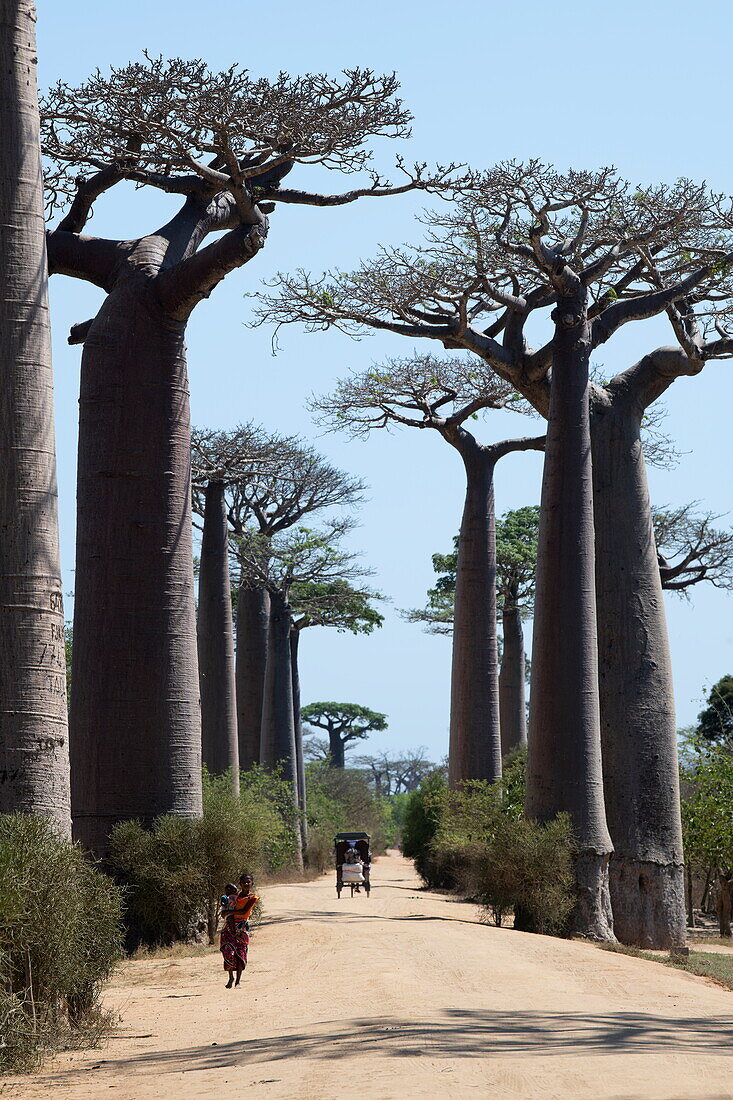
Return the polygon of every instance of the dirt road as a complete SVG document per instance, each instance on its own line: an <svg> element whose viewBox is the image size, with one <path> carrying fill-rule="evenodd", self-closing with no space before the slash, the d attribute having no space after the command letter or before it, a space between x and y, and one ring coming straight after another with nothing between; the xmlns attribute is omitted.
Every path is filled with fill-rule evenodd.
<svg viewBox="0 0 733 1100"><path fill-rule="evenodd" d="M685 973L590 946L481 926L475 906L421 891L411 866L394 852L374 865L372 895L337 900L331 875L304 885L269 887L265 894L266 922L253 938L249 965L241 990L225 991L220 955L130 962L118 974L105 999L122 1017L121 1029L103 1050L62 1055L39 1076L13 1080L0 1088L2 1098L47 1098L50 1086L54 1100L132 1100L214 1098L246 1094L252 1097L330 1100L346 1093L383 1100L406 1097L597 1098L733 1098L733 994Z"/></svg>

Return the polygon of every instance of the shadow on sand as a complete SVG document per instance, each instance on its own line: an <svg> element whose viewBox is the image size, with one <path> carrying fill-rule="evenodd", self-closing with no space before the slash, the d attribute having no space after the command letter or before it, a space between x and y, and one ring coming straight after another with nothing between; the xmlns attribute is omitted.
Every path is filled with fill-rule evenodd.
<svg viewBox="0 0 733 1100"><path fill-rule="evenodd" d="M372 1055L393 1058L485 1058L491 1056L546 1056L572 1054L580 1058L591 1055L656 1054L667 1051L678 1057L709 1054L718 1058L733 1055L733 1017L669 1018L653 1014L624 1012L601 1014L470 1011L455 1009L446 1011L442 1020L421 1021L392 1018L359 1018L318 1024L308 1033L295 1030L286 1034L212 1046L198 1046L146 1053L120 1059L127 1073L139 1074L207 1070L271 1063L299 1057L326 1061L343 1057ZM67 1074L57 1074L41 1079L60 1083ZM104 1066L108 1072L114 1072L117 1059L109 1059Z"/></svg>

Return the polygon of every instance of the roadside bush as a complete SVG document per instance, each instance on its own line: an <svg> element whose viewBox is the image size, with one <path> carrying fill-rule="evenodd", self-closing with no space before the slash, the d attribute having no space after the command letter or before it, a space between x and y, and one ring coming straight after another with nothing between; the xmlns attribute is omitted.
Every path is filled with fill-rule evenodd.
<svg viewBox="0 0 733 1100"><path fill-rule="evenodd" d="M411 793L405 810L402 831L402 851L404 856L413 860L418 873L426 885L440 887L445 885L440 878L433 856L432 843L437 833L448 792L447 785L441 773L435 772L422 782L419 788Z"/></svg>
<svg viewBox="0 0 733 1100"><path fill-rule="evenodd" d="M523 919L535 932L550 935L562 934L574 903L574 882L572 869L573 841L569 816L563 815L544 825L524 819L517 821L502 815L496 821L493 833L488 843L476 845L468 862L464 883L467 889L484 907L496 924L500 925L504 916L511 911L522 913Z"/></svg>
<svg viewBox="0 0 733 1100"><path fill-rule="evenodd" d="M204 920L209 942L214 942L219 915L219 899L228 880L237 882L244 869L256 876L282 869L294 860L296 842L292 806L286 783L258 767L242 774L240 796L233 795L228 777L213 777L204 772L203 819L186 819L171 814L159 817L148 830L138 820L117 824L110 837L110 866L125 889L125 918L128 950L143 944L167 946L176 941L195 939Z"/></svg>
<svg viewBox="0 0 733 1100"><path fill-rule="evenodd" d="M373 855L384 852L394 838L391 810L388 801L373 792L366 774L360 770L332 768L324 761L308 763L306 771L308 833L306 860L309 868L322 871L330 866L333 836L340 831L363 831L370 834Z"/></svg>
<svg viewBox="0 0 733 1100"><path fill-rule="evenodd" d="M99 994L121 953L121 895L114 883L86 860L80 849L59 837L44 819L29 815L0 815L0 1071L31 1069L46 1051L62 1044L87 1042L105 1029L106 1021L99 1008Z"/></svg>

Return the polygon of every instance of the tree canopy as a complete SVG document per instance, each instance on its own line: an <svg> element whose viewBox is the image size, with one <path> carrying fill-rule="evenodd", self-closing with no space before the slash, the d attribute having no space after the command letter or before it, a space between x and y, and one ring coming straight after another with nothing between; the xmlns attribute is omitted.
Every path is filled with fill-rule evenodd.
<svg viewBox="0 0 733 1100"><path fill-rule="evenodd" d="M653 510L653 520L660 572L663 588L687 596L690 588L704 581L724 590L733 589L733 530L716 527L716 522L723 517L711 512L696 511L694 503L674 508L661 508Z"/></svg>
<svg viewBox="0 0 733 1100"><path fill-rule="evenodd" d="M301 718L308 726L328 731L332 749L335 738L343 745L353 740L366 738L370 732L385 730L388 725L386 715L374 711L367 707L353 703L315 702L301 708Z"/></svg>
<svg viewBox="0 0 733 1100"><path fill-rule="evenodd" d="M378 75L367 69L351 69L334 78L321 73L292 77L283 71L274 80L254 76L237 64L216 73L203 60L144 56L143 60L102 73L99 69L87 80L74 87L59 81L42 100L43 151L49 162L47 177L48 205L52 209L72 203L61 227L79 233L91 212L92 203L101 193L122 180L176 194L199 197L208 193L227 194L242 223L250 224L272 209L271 201L334 206L367 195L394 194L415 189L438 190L454 175L454 166L440 167L430 174L424 164L409 168L398 159L401 181L393 186L372 168L370 142L374 137L407 138L412 117L396 94L400 86L394 74ZM345 173L366 172L366 185L332 196L281 188L281 180L298 164L319 166ZM85 180L79 169L93 173Z"/></svg>
<svg viewBox="0 0 733 1100"><path fill-rule="evenodd" d="M553 336L535 348L529 345L528 328L540 335L567 283L576 281L589 294L590 352L628 323L666 313L680 347L666 367L680 373L697 373L707 359L733 355L733 342L723 327L733 284L730 273L733 253L731 202L684 178L671 185L633 186L611 169L560 172L538 160L502 162L480 175L448 206L425 214L425 240L411 247L383 247L375 259L362 262L352 273L336 270L315 276L302 269L277 278L259 307L260 320L285 324L298 322L313 330L334 327L358 337L373 328L438 341L446 348L470 350L544 413L548 405Z"/></svg>
<svg viewBox="0 0 733 1100"><path fill-rule="evenodd" d="M526 506L520 509L508 511L496 521L497 596L499 610L509 601L518 606L524 615L531 615L534 589L539 511L538 506ZM435 584L428 592L428 602L426 608L405 612L408 621L425 623L429 633L450 634L452 630L458 549L458 537L454 537L454 551L448 554L435 553L432 557L433 570L439 575Z"/></svg>
<svg viewBox="0 0 733 1100"><path fill-rule="evenodd" d="M698 716L697 732L704 742L733 746L733 675L724 675L710 690L707 700L707 705Z"/></svg>

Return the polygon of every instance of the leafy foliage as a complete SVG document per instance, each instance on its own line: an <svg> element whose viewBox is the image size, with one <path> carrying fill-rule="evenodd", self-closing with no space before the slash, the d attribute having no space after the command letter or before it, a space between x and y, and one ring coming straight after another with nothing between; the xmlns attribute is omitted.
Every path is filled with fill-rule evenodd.
<svg viewBox="0 0 733 1100"><path fill-rule="evenodd" d="M706 707L698 716L697 734L706 742L733 745L733 676L725 675L712 687L709 693Z"/></svg>
<svg viewBox="0 0 733 1100"><path fill-rule="evenodd" d="M202 819L187 819L172 815L160 816L148 831L137 820L117 824L110 837L110 863L126 890L126 919L129 947L140 942L165 945L195 937L204 918L211 942L216 928L218 901L227 880L237 880L245 869L255 874L278 870L294 859L296 847L292 798L285 782L257 767L242 775L239 799L231 792L227 777L204 776L204 811Z"/></svg>
<svg viewBox="0 0 733 1100"><path fill-rule="evenodd" d="M539 508L534 505L506 512L496 523L497 596L499 610L506 605L519 607L524 615L532 615L539 521ZM452 634L458 553L458 536L455 536L453 552L446 554L435 553L432 557L433 568L438 577L434 586L428 590L428 603L424 609L407 611L405 615L408 621L425 623L429 633Z"/></svg>
<svg viewBox="0 0 733 1100"><path fill-rule="evenodd" d="M4 1072L31 1068L45 1051L61 1042L84 1041L85 1036L105 1030L105 1019L98 1007L99 992L121 954L121 893L112 881L88 862L81 850L58 836L45 820L31 815L0 815L0 1018L3 1022L0 1049L0 1069Z"/></svg>
<svg viewBox="0 0 733 1100"><path fill-rule="evenodd" d="M347 830L364 831L370 834L373 854L384 850L393 838L392 814L388 800L375 795L364 772L348 769L333 769L323 762L309 762L306 768L308 835L306 862L310 868L322 871L331 865L331 853L333 838L336 833Z"/></svg>
<svg viewBox="0 0 733 1100"><path fill-rule="evenodd" d="M507 761L501 783L472 782L450 791L441 776L434 774L408 799L403 828L403 853L414 860L418 872L428 886L456 889L478 900L498 925L510 910L520 910L536 931L552 935L561 932L573 906L572 837L569 819L562 815L545 826L526 820L523 812L526 759L525 751L519 750Z"/></svg>
<svg viewBox="0 0 733 1100"><path fill-rule="evenodd" d="M692 742L681 756L682 818L685 857L704 872L733 874L733 756L728 745L713 745L693 736Z"/></svg>

